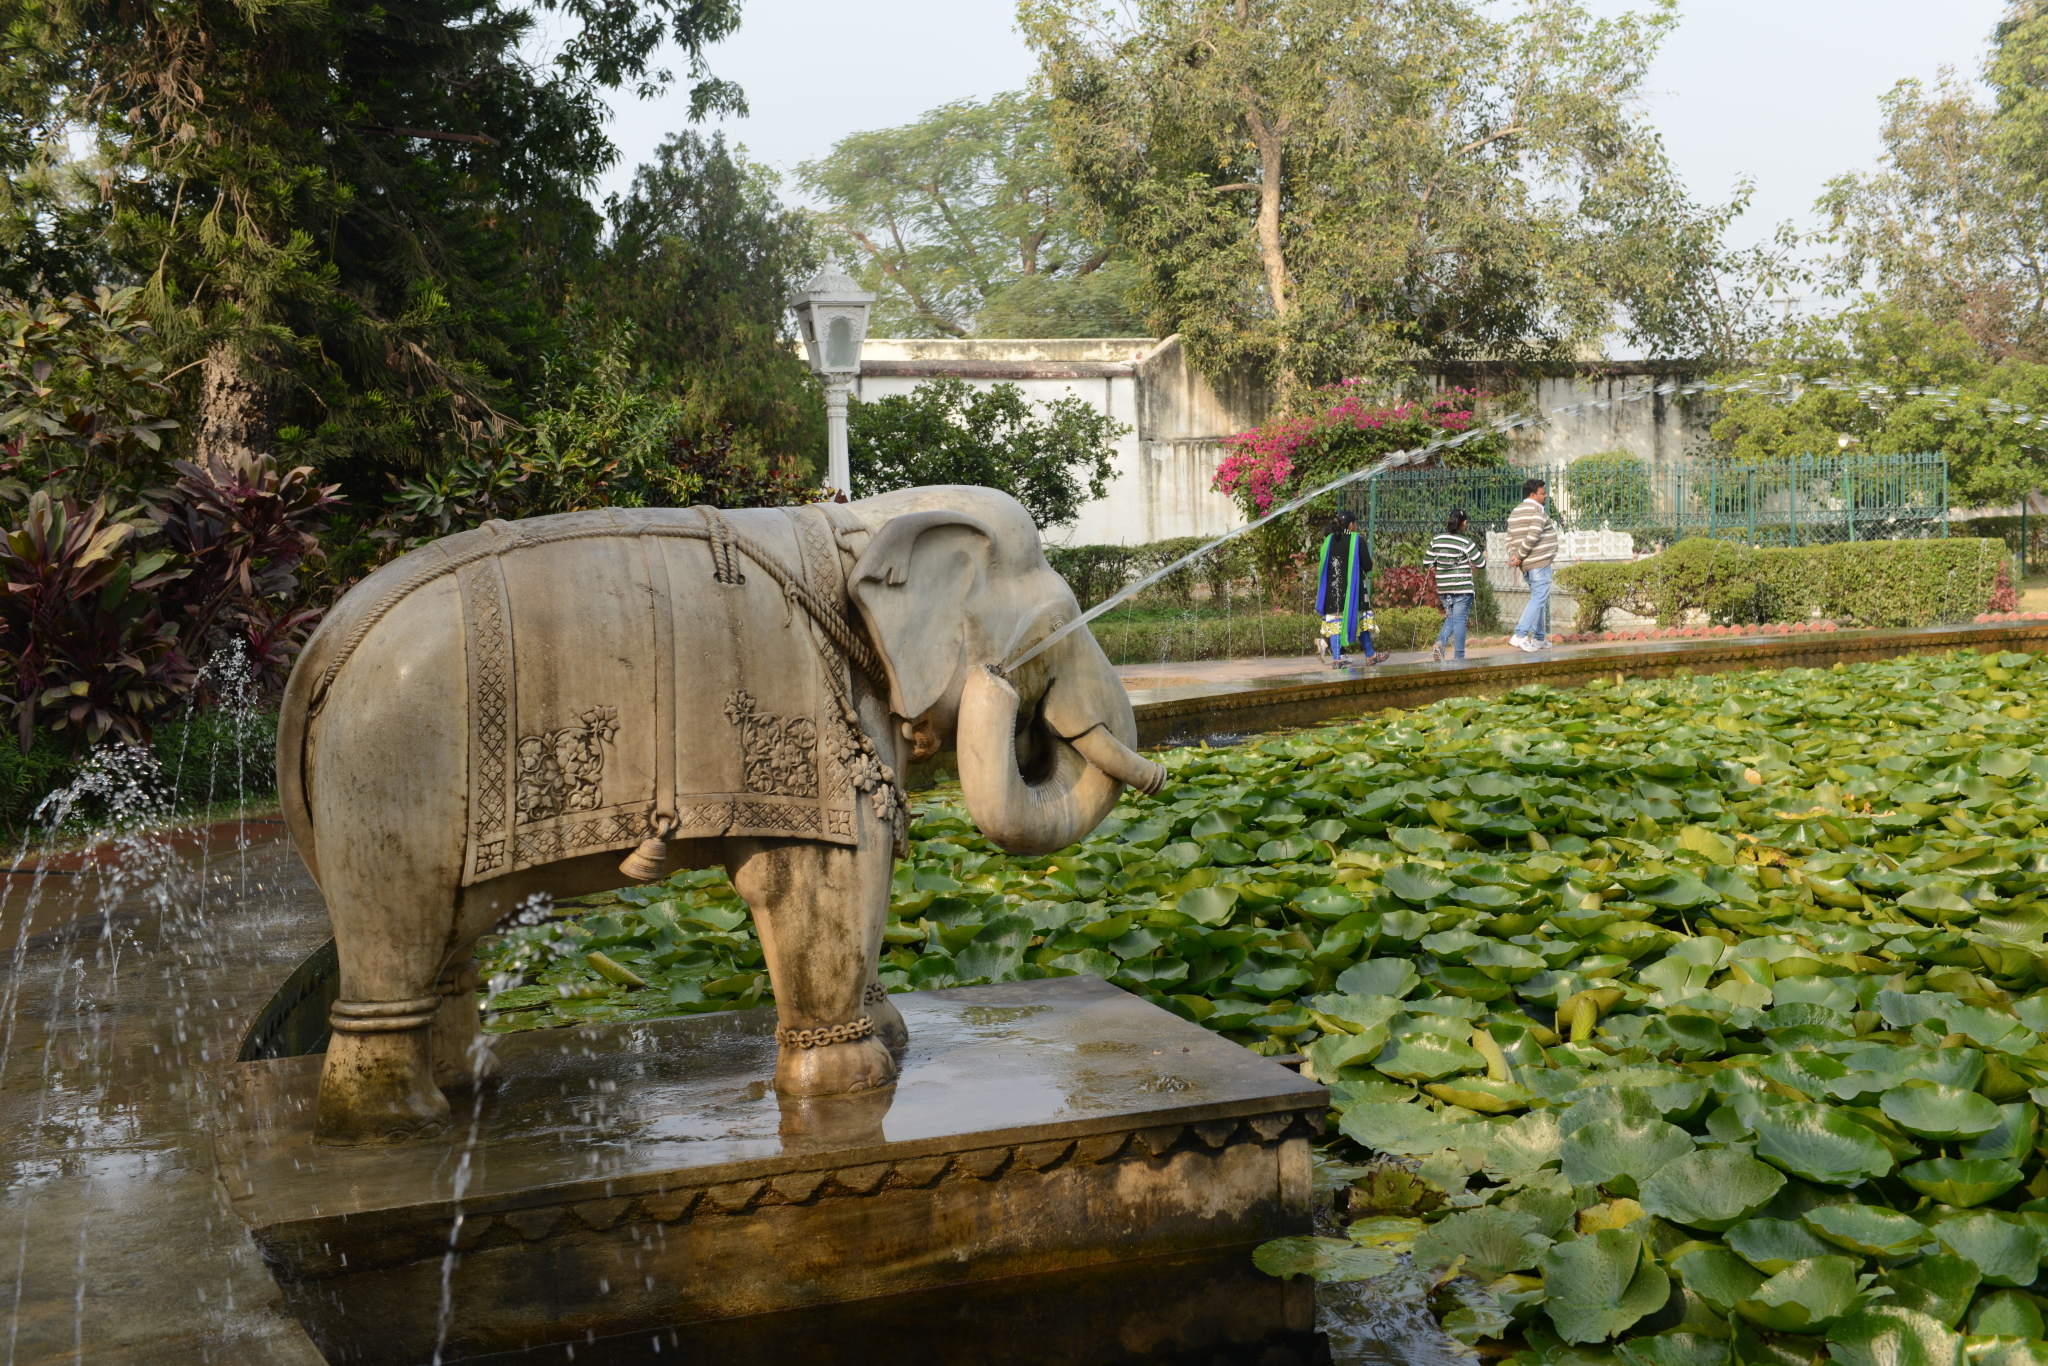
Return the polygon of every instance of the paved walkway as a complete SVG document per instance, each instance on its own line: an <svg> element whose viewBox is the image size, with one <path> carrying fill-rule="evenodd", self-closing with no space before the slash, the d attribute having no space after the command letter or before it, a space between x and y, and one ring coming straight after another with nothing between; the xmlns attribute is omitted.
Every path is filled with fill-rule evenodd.
<svg viewBox="0 0 2048 1366"><path fill-rule="evenodd" d="M1319 655L1303 655L1127 665L1116 668L1128 691L1250 682L1257 680L1361 676L1372 671L1360 663L1348 672L1334 669ZM1467 661L1525 655L1510 645L1468 646ZM1382 667L1431 663L1431 651L1426 649L1394 652ZM1596 648L1594 642L1575 645L1558 645L1529 658L1546 658L1569 651ZM1445 667L1454 663L1447 654Z"/></svg>

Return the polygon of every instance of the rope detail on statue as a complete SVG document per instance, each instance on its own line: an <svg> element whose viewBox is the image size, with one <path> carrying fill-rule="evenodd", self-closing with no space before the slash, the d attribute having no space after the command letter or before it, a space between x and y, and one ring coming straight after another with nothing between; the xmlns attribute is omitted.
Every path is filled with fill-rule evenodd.
<svg viewBox="0 0 2048 1366"><path fill-rule="evenodd" d="M804 1050L859 1040L874 1034L875 1026L871 1017L864 1015L850 1023L815 1029L795 1029L777 1028L773 1034L779 1046Z"/></svg>

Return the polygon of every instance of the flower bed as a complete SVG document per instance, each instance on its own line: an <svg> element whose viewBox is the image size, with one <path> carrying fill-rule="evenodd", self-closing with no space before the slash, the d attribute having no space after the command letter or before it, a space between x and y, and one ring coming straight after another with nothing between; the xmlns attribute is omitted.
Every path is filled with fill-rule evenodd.
<svg viewBox="0 0 2048 1366"><path fill-rule="evenodd" d="M1749 671L1452 700L1236 748L1169 751L1160 797L1129 800L1083 844L1048 859L1001 855L945 795L920 807L896 878L882 979L893 990L1091 972L1264 1054L1300 1052L1331 1089L1335 1126L1322 1161L1341 1194L1339 1236L1278 1240L1258 1253L1273 1274L1376 1281L1384 1295L1428 1300L1453 1337L1527 1362L1808 1362L2042 1361L2048 1352L2033 1287L2048 1249L2048 1170L2037 1150L2038 1104L2048 1103L2048 668L2027 655L1958 653L1815 670ZM518 930L491 950L493 1030L723 1008L762 1000L766 985L744 907L715 870L600 898L583 920Z"/></svg>

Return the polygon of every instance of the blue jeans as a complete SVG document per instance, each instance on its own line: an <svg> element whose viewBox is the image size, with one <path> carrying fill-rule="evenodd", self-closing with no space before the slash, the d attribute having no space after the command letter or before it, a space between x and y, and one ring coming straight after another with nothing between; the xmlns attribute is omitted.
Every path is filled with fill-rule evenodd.
<svg viewBox="0 0 2048 1366"><path fill-rule="evenodd" d="M1441 601L1446 617L1437 641L1438 646L1455 643L1455 658L1464 660L1467 635L1467 624L1475 599L1475 593L1462 593L1443 596Z"/></svg>
<svg viewBox="0 0 2048 1366"><path fill-rule="evenodd" d="M1522 571L1530 590L1530 599L1519 620L1515 634L1539 643L1545 642L1545 628L1554 566L1547 565Z"/></svg>

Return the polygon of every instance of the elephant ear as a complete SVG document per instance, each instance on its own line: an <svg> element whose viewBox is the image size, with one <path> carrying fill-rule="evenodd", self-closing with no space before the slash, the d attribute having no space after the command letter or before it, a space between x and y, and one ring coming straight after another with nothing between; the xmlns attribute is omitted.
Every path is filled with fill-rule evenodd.
<svg viewBox="0 0 2048 1366"><path fill-rule="evenodd" d="M968 604L982 593L988 577L994 533L984 521L962 513L934 510L903 514L883 524L856 565L851 578L851 594L879 650L890 677L892 711L911 719L923 715L944 693L963 663L967 643L966 616Z"/></svg>

